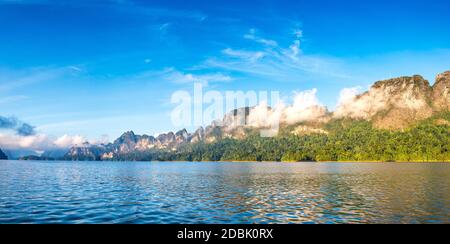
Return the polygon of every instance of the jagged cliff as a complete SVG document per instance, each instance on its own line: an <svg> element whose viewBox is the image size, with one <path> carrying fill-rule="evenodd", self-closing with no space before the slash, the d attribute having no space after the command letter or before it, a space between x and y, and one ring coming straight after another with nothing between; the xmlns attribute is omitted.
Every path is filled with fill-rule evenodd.
<svg viewBox="0 0 450 244"><path fill-rule="evenodd" d="M354 97L340 104L335 112L330 112L324 107L316 105L299 109L294 106L284 108L280 113L280 121L281 131L300 136L315 134L329 134L326 128L328 123L340 119L361 120L370 121L375 128L393 130L405 129L436 114L450 111L450 71L437 75L433 86L420 75L407 76L376 82L368 91ZM112 143L105 145L91 145L87 144L73 148L65 155L65 159L76 160L114 160L124 155L137 154L152 151L159 151L173 152L185 145L202 142L209 143L214 143L226 138L245 139L248 135L262 127L257 120L261 107L247 107L234 110L226 114L222 120L216 121L205 128L201 127L191 134L184 129L175 133L171 132L157 136L137 135L132 131L126 132ZM438 123L450 125L450 121L440 119ZM274 111L269 107L264 107L270 116Z"/></svg>
<svg viewBox="0 0 450 244"><path fill-rule="evenodd" d="M8 158L4 152L0 149L0 160L7 160Z"/></svg>

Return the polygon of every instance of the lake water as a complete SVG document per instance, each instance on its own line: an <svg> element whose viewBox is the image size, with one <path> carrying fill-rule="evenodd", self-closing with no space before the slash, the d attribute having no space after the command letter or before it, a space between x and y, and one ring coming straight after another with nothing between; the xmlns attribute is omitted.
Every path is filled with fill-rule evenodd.
<svg viewBox="0 0 450 244"><path fill-rule="evenodd" d="M363 163L217 163L143 162L66 162L0 161L0 223L450 223L450 164L440 163L429 164Z"/></svg>

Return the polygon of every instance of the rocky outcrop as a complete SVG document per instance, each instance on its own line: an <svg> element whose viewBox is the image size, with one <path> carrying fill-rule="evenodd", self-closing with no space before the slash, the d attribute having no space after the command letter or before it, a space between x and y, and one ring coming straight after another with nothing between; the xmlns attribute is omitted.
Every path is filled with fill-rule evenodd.
<svg viewBox="0 0 450 244"><path fill-rule="evenodd" d="M8 158L6 154L0 149L0 160L7 160Z"/></svg>
<svg viewBox="0 0 450 244"><path fill-rule="evenodd" d="M154 148L157 142L156 138L152 136L142 135L144 136L141 136L136 139L136 143L134 147L135 149L139 151L143 151Z"/></svg>
<svg viewBox="0 0 450 244"><path fill-rule="evenodd" d="M190 142L193 143L197 143L203 140L204 140L205 135L205 131L203 127L199 127L190 137Z"/></svg>
<svg viewBox="0 0 450 244"><path fill-rule="evenodd" d="M432 90L433 90L432 95L433 104L434 108L438 111L450 111L450 71L448 71L441 74L437 75L435 84L433 85Z"/></svg>
<svg viewBox="0 0 450 244"><path fill-rule="evenodd" d="M135 135L133 131L128 131L123 134L118 138L114 141L112 145L116 153L128 153L133 151L136 149L136 145L139 140L139 138Z"/></svg>

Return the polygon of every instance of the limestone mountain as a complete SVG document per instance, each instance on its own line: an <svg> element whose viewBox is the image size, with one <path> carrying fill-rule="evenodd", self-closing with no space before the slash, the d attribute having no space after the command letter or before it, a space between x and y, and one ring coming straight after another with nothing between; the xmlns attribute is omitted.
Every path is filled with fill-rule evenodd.
<svg viewBox="0 0 450 244"><path fill-rule="evenodd" d="M449 94L450 80L450 72L446 72L437 76L436 81L433 87L420 75L408 76L386 80L376 82L368 91L351 99L339 105L333 116L336 118L344 118L361 119L371 121L375 127L385 129L403 129L417 122L430 117L436 113L446 111L450 108L450 98Z"/></svg>
<svg viewBox="0 0 450 244"><path fill-rule="evenodd" d="M123 134L112 143L104 145L93 145L86 143L80 146L72 147L64 157L65 159L74 160L110 160L121 156L136 153L134 154L143 153L153 150L174 150L181 145L192 141L196 142L202 140L203 136L202 129L193 134L190 134L184 129L175 133L171 132L157 136L157 137L145 135L137 135L132 131L128 131Z"/></svg>
<svg viewBox="0 0 450 244"><path fill-rule="evenodd" d="M193 134L184 129L177 132L171 132L157 136L137 135L132 131L126 132L112 143L105 145L94 145L86 144L72 148L63 158L71 160L115 160L119 159L138 160L147 154L157 152L171 153L176 152L185 145L201 143L216 143L226 139L244 140L250 135L254 135L266 126L260 120L269 118L275 114L279 114L280 129L277 136L285 136L294 135L300 137L315 134L328 135L328 125L340 119L348 120L369 121L375 129L403 130L433 116L450 111L450 71L438 75L433 86L420 75L407 76L375 82L368 91L350 98L340 103L335 112L329 112L327 108L315 103L305 106L300 104L284 107L280 109L263 106L248 107L236 109L224 115L223 119L214 121L209 126L198 128ZM441 118L438 123L449 125L450 121Z"/></svg>

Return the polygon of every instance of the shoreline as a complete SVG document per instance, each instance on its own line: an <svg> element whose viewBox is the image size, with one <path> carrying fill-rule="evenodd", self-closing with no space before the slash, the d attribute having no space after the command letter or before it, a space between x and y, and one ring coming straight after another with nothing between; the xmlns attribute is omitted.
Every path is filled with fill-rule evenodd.
<svg viewBox="0 0 450 244"><path fill-rule="evenodd" d="M192 163L279 163L283 164L304 163L363 163L361 164L368 163L400 163L398 164L405 163L450 163L450 160L446 161L435 160L429 161L368 161L311 161L255 161L238 161L234 160L224 161L131 161L111 160L99 161L91 160L93 161L85 160L86 161L78 160L80 161L74 160L31 160L9 159L0 160L1 161L24 161L47 162L57 161L62 162L128 162L126 163L135 162L143 162L174 163L187 163L185 162Z"/></svg>

